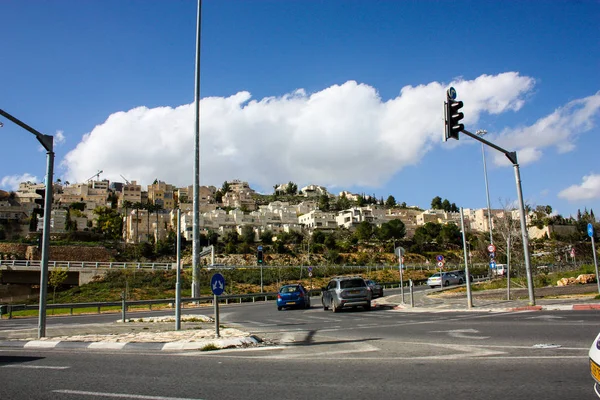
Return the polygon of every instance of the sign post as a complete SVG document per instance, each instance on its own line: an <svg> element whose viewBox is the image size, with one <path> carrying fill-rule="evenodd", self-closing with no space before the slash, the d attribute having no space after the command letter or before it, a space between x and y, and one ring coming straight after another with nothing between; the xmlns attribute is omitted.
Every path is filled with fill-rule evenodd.
<svg viewBox="0 0 600 400"><path fill-rule="evenodd" d="M440 269L440 288L443 288L443 268L445 264L445 260L443 256L442 255L438 255L435 259L439 262L437 264Z"/></svg>
<svg viewBox="0 0 600 400"><path fill-rule="evenodd" d="M312 291L313 287L312 282L312 278L313 274L312 273L312 268L313 270L312 266L309 266L308 269L308 273L310 280L310 288Z"/></svg>
<svg viewBox="0 0 600 400"><path fill-rule="evenodd" d="M213 302L214 306L215 322L215 328L216 338L220 337L219 326L219 305L218 296L222 294L224 290L225 286L225 281L224 277L219 273L217 273L212 276L211 281L211 290L214 296Z"/></svg>
<svg viewBox="0 0 600 400"><path fill-rule="evenodd" d="M403 277L403 257L405 253L405 249L401 247L397 247L395 250L397 257L398 255L399 263L399 268L400 286L401 290L402 304L404 304L404 298Z"/></svg>
<svg viewBox="0 0 600 400"><path fill-rule="evenodd" d="M587 229L588 235L591 239L595 269L596 275L596 279L598 287L599 295L600 293L600 279L597 261L595 246L594 233L594 229L592 223L588 223Z"/></svg>

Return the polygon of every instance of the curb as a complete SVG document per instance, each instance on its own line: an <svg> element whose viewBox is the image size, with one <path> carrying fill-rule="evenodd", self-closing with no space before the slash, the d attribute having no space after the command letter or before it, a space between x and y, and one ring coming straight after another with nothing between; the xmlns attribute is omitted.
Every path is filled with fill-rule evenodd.
<svg viewBox="0 0 600 400"><path fill-rule="evenodd" d="M216 339L206 339L201 341L191 342L97 342L72 341L31 340L29 341L18 340L10 341L0 341L0 348L5 347L27 349L78 349L101 350L137 350L170 351L195 350L203 351L201 350L210 345L217 347L217 350L235 347L248 347L257 345L262 342L260 338L253 335L245 337L236 337Z"/></svg>

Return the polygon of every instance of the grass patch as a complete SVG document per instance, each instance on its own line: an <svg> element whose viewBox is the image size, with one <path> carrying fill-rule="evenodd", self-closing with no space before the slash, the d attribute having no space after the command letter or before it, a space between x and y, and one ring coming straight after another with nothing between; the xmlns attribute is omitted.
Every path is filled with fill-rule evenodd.
<svg viewBox="0 0 600 400"><path fill-rule="evenodd" d="M212 351L219 350L219 348L215 345L213 343L209 343L200 349L200 351Z"/></svg>

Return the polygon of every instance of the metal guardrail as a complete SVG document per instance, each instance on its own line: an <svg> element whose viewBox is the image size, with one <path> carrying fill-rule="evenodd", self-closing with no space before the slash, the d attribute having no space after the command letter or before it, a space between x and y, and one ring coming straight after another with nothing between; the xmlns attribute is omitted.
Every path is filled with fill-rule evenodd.
<svg viewBox="0 0 600 400"><path fill-rule="evenodd" d="M277 292L266 292L264 293L238 294L224 295L218 296L218 301L227 304L234 302L242 303L244 300L253 302L273 300L277 298ZM71 316L74 309L91 308L96 308L99 315L102 308L122 306L124 302L119 301L76 303L52 304L47 304L47 310L58 309L70 309ZM125 301L125 307L146 306L151 310L153 305L163 304L167 304L174 308L175 303L175 299L169 299L139 300L133 300ZM39 310L39 305L35 304L29 305L22 304L18 305L12 305L0 305L0 319L3 315L8 314L8 319L12 318L13 312L31 310ZM182 298L182 303L212 303L214 299L213 296L204 296L195 298ZM388 288L400 288L400 281L393 282L378 282L384 289ZM312 297L321 296L321 289L311 289L308 294ZM428 280L413 280L413 286L425 285ZM403 286L407 287L409 282L405 281Z"/></svg>
<svg viewBox="0 0 600 400"><path fill-rule="evenodd" d="M92 269L125 269L129 268L134 269L159 269L163 270L176 268L176 263L153 263L131 262L93 262L71 261L48 261L48 268L65 268L69 269L73 268ZM38 260L0 260L0 270L3 267L27 267L40 268L42 263Z"/></svg>

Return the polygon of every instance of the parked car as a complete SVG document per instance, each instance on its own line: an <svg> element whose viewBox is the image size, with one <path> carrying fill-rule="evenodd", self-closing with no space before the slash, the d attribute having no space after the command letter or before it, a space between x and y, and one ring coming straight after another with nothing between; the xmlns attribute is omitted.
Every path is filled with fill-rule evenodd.
<svg viewBox="0 0 600 400"><path fill-rule="evenodd" d="M460 283L462 283L467 281L466 277L466 273L465 270L456 270L454 271L449 271L449 273L457 275L458 277L462 279L463 282ZM473 277L474 276L470 275L470 281L473 282Z"/></svg>
<svg viewBox="0 0 600 400"><path fill-rule="evenodd" d="M284 308L310 308L310 297L308 291L300 284L291 284L289 285L285 285L280 288L277 297L277 308L280 312Z"/></svg>
<svg viewBox="0 0 600 400"><path fill-rule="evenodd" d="M507 265L505 264L496 264L496 268L492 270L494 276L506 276L507 270Z"/></svg>
<svg viewBox="0 0 600 400"><path fill-rule="evenodd" d="M592 344L589 351L589 362L591 375L594 380L594 390L597 396L600 397L600 333L598 335Z"/></svg>
<svg viewBox="0 0 600 400"><path fill-rule="evenodd" d="M367 286L371 292L372 294L372 298L381 297L383 297L383 286L382 286L373 280L365 280Z"/></svg>
<svg viewBox="0 0 600 400"><path fill-rule="evenodd" d="M437 286L446 286L464 283L464 280L456 274L448 272L443 272L442 280L440 277L440 273L438 272L429 277L427 281L427 285L433 288Z"/></svg>
<svg viewBox="0 0 600 400"><path fill-rule="evenodd" d="M322 289L322 303L324 311L331 308L333 312L337 312L343 308L355 308L360 306L367 310L371 310L371 304L372 294L365 281L362 277L337 277L330 280L327 286Z"/></svg>

